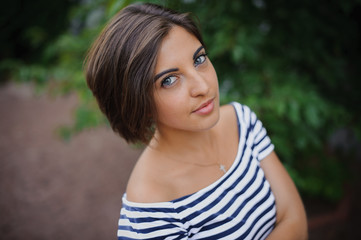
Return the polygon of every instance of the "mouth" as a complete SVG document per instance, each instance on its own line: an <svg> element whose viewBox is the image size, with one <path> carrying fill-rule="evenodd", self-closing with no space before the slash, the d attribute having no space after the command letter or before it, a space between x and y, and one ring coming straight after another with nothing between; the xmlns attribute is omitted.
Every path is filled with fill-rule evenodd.
<svg viewBox="0 0 361 240"><path fill-rule="evenodd" d="M192 112L192 113L196 113L202 115L206 115L212 112L214 108L214 98L213 98L209 100L200 105L197 109Z"/></svg>

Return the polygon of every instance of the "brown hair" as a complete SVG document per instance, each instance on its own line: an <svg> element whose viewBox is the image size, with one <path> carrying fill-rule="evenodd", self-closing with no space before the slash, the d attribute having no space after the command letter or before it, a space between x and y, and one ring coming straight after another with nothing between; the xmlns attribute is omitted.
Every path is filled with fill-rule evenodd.
<svg viewBox="0 0 361 240"><path fill-rule="evenodd" d="M188 14L181 14L157 5L147 3L145 4L133 4L123 9L113 17L93 44L86 58L86 78L88 86L96 98L101 111L106 115L113 130L118 133L128 142L134 143L139 141L147 144L154 133L152 129L153 121L156 111L153 96L154 74L158 50L163 39L174 25L181 26L193 35L204 45L201 35L196 25Z"/></svg>

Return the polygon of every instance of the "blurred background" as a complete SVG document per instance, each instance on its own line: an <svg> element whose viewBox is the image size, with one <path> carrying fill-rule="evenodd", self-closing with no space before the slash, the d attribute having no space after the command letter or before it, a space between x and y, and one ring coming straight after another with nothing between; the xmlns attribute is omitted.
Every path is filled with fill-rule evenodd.
<svg viewBox="0 0 361 240"><path fill-rule="evenodd" d="M0 12L0 131L0 239L115 239L122 194L132 167L141 149L135 146L127 146L124 141L112 133L86 85L82 68L87 49L105 24L118 10L135 1L117 0L37 0L29 1L14 0L3 3ZM238 101L251 107L265 125L280 157L296 184L305 203L309 221L310 239L360 239L361 189L360 179L361 161L361 44L361 0L302 0L230 0L226 1L206 0L174 0L170 1L146 1L164 5L183 12L192 12L197 16L209 56L217 70L222 102Z"/></svg>

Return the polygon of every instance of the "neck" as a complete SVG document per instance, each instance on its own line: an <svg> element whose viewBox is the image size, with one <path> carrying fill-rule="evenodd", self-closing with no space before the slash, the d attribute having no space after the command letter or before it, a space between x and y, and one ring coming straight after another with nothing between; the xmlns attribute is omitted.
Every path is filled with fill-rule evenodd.
<svg viewBox="0 0 361 240"><path fill-rule="evenodd" d="M218 150L217 138L215 128L210 129L196 132L175 130L173 129L167 129L167 132L160 129L157 129L153 138L150 144L151 148L169 156L172 156L173 159L178 157L182 159L182 160L186 159L191 163L203 164L205 165L215 163L218 161L218 154L214 154L219 151Z"/></svg>

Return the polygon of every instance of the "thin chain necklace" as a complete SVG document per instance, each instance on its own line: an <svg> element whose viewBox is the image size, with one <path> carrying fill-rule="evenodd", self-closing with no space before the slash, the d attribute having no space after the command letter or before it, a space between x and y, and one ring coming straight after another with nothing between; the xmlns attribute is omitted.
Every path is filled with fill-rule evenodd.
<svg viewBox="0 0 361 240"><path fill-rule="evenodd" d="M218 165L220 172L221 170L224 174L228 171L227 170L224 164L217 162L218 163L205 164L195 163L184 161L180 161L184 163L193 165L201 167L209 167L211 166ZM179 161L181 160L176 160Z"/></svg>
<svg viewBox="0 0 361 240"><path fill-rule="evenodd" d="M224 175L226 172L226 168L224 164L223 165L221 160L220 162L216 161L218 162L210 164L206 164L202 165L204 164L194 163L189 163L192 164L197 165L202 167L206 167L216 165L218 165L220 171L222 171ZM217 147L216 150L216 156L219 156ZM221 157L220 159L222 159Z"/></svg>
<svg viewBox="0 0 361 240"><path fill-rule="evenodd" d="M227 171L226 167L223 163L222 165L222 161L220 162L213 163L209 164L202 164L194 162L189 162L181 160L175 160L177 161L184 162L182 163L190 164L201 167L208 167L216 165L218 165L220 171L224 172L223 173L224 175Z"/></svg>

